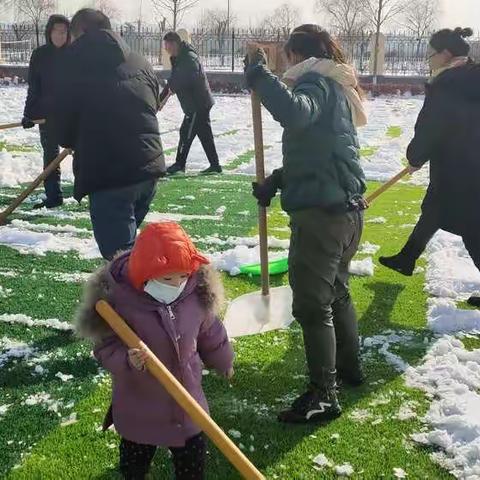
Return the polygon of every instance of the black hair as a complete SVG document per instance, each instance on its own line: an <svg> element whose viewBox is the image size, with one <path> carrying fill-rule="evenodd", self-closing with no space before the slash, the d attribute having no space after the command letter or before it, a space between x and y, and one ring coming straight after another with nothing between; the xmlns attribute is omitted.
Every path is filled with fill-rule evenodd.
<svg viewBox="0 0 480 480"><path fill-rule="evenodd" d="M442 52L445 50L449 51L454 56L468 56L470 49L470 44L464 39L473 36L473 30L470 28L464 28L458 27L453 30L451 29L443 29L433 34L430 40L430 46L437 52Z"/></svg>
<svg viewBox="0 0 480 480"><path fill-rule="evenodd" d="M84 8L80 10L73 16L71 24L71 30L74 35L77 36L82 33L85 33L89 31L102 30L111 30L111 25L110 20L102 11L89 8Z"/></svg>
<svg viewBox="0 0 480 480"><path fill-rule="evenodd" d="M177 32L173 31L169 31L171 32L168 32L164 35L163 40L167 42L173 42L178 44L179 46L182 42L182 40L180 36Z"/></svg>
<svg viewBox="0 0 480 480"><path fill-rule="evenodd" d="M70 44L70 22L66 16L57 14L55 14L50 16L47 22L45 32L45 36L47 44L52 44L51 36L54 26L58 24L62 24L66 26L67 30L67 40L66 45Z"/></svg>
<svg viewBox="0 0 480 480"><path fill-rule="evenodd" d="M338 44L327 31L318 25L312 24L304 24L294 29L291 34L284 48L287 55L294 54L298 54L306 58L312 57L332 59L337 63L347 63L345 56L343 52Z"/></svg>

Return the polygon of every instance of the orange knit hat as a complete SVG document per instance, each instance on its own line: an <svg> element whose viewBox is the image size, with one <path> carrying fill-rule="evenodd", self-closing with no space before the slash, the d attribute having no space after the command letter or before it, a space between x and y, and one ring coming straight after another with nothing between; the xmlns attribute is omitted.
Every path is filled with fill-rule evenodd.
<svg viewBox="0 0 480 480"><path fill-rule="evenodd" d="M208 264L209 260L200 254L191 240L181 226L174 222L162 222L160 223L151 223L140 233L130 254L128 265L128 275L131 282L134 287L141 290L147 281L176 272L187 272L191 274L197 271L202 264Z"/></svg>

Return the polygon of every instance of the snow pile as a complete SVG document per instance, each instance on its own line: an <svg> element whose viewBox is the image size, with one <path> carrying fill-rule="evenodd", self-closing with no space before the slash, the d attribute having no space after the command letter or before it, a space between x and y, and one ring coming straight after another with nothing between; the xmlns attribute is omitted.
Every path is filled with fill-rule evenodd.
<svg viewBox="0 0 480 480"><path fill-rule="evenodd" d="M42 223L38 224L25 221L23 220L15 219L11 221L10 225L15 228L22 229L39 232L69 233L76 234L87 234L92 233L87 229L83 228L79 228L71 225L54 225L46 224Z"/></svg>
<svg viewBox="0 0 480 480"><path fill-rule="evenodd" d="M255 247L260 244L259 236L241 237L235 237L231 236L223 239L213 235L201 238L199 237L193 237L193 241L196 243L202 243L206 245L224 246L225 245ZM268 246L271 248L288 249L290 245L290 240L286 239L280 239L270 236L268 238Z"/></svg>
<svg viewBox="0 0 480 480"><path fill-rule="evenodd" d="M368 257L362 260L353 260L350 265L349 272L354 275L361 276L373 276L375 267L372 257Z"/></svg>
<svg viewBox="0 0 480 480"><path fill-rule="evenodd" d="M422 365L406 370L406 384L420 389L433 399L425 420L433 429L429 432L413 434L412 438L419 443L432 446L440 450L430 454L433 460L448 470L457 478L466 479L480 478L480 350L467 351L461 341L452 337L445 336L434 344L427 354Z"/></svg>
<svg viewBox="0 0 480 480"><path fill-rule="evenodd" d="M65 252L76 251L81 259L87 259L100 258L101 255L93 238L78 238L67 234L39 232L30 231L18 228L14 226L9 225L0 227L0 244L13 248L23 254L45 255L48 252Z"/></svg>
<svg viewBox="0 0 480 480"><path fill-rule="evenodd" d="M380 247L379 245L373 244L367 241L360 246L358 253L361 254L374 255L379 251Z"/></svg>
<svg viewBox="0 0 480 480"><path fill-rule="evenodd" d="M480 331L480 310L466 310L458 309L454 301L446 298L433 298L428 301L429 306L428 311L428 327L434 332L440 334L446 333L467 332L473 332Z"/></svg>
<svg viewBox="0 0 480 480"><path fill-rule="evenodd" d="M465 248L461 237L456 236L440 230L435 236L430 243L427 249L428 261L428 266L426 274L427 284L426 288L429 293L435 296L441 297L460 298L466 298L475 291L480 291L480 273L469 256Z"/></svg>
<svg viewBox="0 0 480 480"><path fill-rule="evenodd" d="M39 405L45 408L49 411L54 412L58 414L63 405L62 401L57 400L53 399L49 393L43 392L38 393L30 395L24 400L23 404L29 406L35 406Z"/></svg>
<svg viewBox="0 0 480 480"><path fill-rule="evenodd" d="M54 329L64 331L73 331L74 327L69 323L60 321L61 320L56 319L38 320L22 314L2 314L0 317L0 322L12 324L20 324L25 325L29 327L41 327Z"/></svg>
<svg viewBox="0 0 480 480"><path fill-rule="evenodd" d="M313 457L314 469L321 470L325 468L332 468L336 475L340 477L351 477L354 473L354 469L350 464L346 463L341 465L337 465L329 459L323 453L319 453L314 459Z"/></svg>
<svg viewBox="0 0 480 480"><path fill-rule="evenodd" d="M7 364L10 360L14 359L18 359L29 358L35 354L35 350L27 344L23 342L19 342L3 337L0 341L0 368Z"/></svg>

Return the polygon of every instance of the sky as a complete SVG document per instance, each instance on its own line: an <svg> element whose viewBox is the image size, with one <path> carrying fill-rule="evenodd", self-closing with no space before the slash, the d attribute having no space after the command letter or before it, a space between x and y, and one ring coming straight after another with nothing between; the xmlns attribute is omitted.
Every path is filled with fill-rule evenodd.
<svg viewBox="0 0 480 480"><path fill-rule="evenodd" d="M238 19L238 23L243 25L254 24L283 3L289 3L300 8L303 21L322 23L322 16L313 12L314 0L230 0L232 11ZM441 17L440 22L441 26L451 27L460 26L471 26L475 31L480 32L480 0L441 0ZM113 2L121 12L122 20L138 20L141 9L143 22L151 22L153 18L150 0L106 0ZM197 18L202 9L219 8L226 9L228 0L199 0L196 10L189 15L192 20ZM94 0L57 0L59 12L72 12L79 7L92 4ZM186 17L185 22L189 27L195 22ZM0 17L4 21L9 19L5 11Z"/></svg>

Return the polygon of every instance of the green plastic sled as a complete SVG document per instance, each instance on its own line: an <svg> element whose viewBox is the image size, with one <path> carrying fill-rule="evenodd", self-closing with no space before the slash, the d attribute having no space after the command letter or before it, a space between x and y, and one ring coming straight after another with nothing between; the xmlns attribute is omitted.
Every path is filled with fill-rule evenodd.
<svg viewBox="0 0 480 480"><path fill-rule="evenodd" d="M288 272L288 258L283 258L269 262L269 275L277 275L282 274ZM261 266L258 262L258 264L254 264L246 265L240 267L240 272L243 274L253 276L261 276Z"/></svg>

